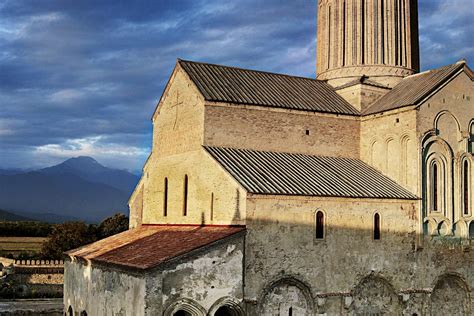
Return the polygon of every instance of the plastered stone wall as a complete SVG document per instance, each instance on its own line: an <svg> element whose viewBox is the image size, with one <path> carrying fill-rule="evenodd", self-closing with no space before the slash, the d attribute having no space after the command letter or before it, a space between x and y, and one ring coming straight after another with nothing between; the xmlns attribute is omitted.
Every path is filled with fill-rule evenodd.
<svg viewBox="0 0 474 316"><path fill-rule="evenodd" d="M363 117L361 123L361 143L360 141L361 154L360 158L415 194L419 195L419 143L416 131L416 110L404 109L398 111L394 111L388 114Z"/></svg>
<svg viewBox="0 0 474 316"><path fill-rule="evenodd" d="M205 252L201 252L188 258L170 264L163 268L162 277L162 304L165 311L165 315L172 310L178 310L180 305L174 303L186 300L193 300L195 305L201 307L207 312L217 303L224 298L229 298L238 304L242 303L243 295L243 275L244 237L241 235L207 249Z"/></svg>
<svg viewBox="0 0 474 316"><path fill-rule="evenodd" d="M155 156L161 157L195 150L199 149L203 142L204 106L204 102L203 98L187 75L178 64L170 79L170 81L153 116L153 145L151 159Z"/></svg>
<svg viewBox="0 0 474 316"><path fill-rule="evenodd" d="M287 110L244 106L210 104L206 106L205 117L204 144L210 146L241 148L268 151L277 151L329 156L343 156L355 158L359 158L359 134L360 124L357 117Z"/></svg>
<svg viewBox="0 0 474 316"><path fill-rule="evenodd" d="M109 268L105 269L95 266L85 265L81 263L66 261L65 266L64 289L64 307L66 312L70 305L78 316L81 311L86 311L88 315L93 316L138 316L145 315L145 296L146 284L144 276L133 275Z"/></svg>
<svg viewBox="0 0 474 316"><path fill-rule="evenodd" d="M305 292L306 306L311 306L318 314L340 315L384 312L390 314L417 315L430 315L432 307L441 302L434 303L430 297L440 285L439 281L444 277L460 284L460 289L456 288L457 297L464 295L465 301L459 302L455 299L444 300L446 308L461 304L468 315L473 302L469 292L474 286L474 276L472 269L474 254L469 246L458 243L448 245L444 240L419 240L419 202L394 200L364 200L293 197L272 197L254 196L249 199L246 251L245 295L251 315L257 315L257 311L273 310L281 303L278 299L267 300L267 294L274 292L274 285L295 287L294 296ZM326 236L324 240L315 240L315 210L323 210L325 214ZM381 240L373 240L373 217L376 210L381 216ZM290 282L277 283L286 279ZM278 292L284 296L284 290Z"/></svg>

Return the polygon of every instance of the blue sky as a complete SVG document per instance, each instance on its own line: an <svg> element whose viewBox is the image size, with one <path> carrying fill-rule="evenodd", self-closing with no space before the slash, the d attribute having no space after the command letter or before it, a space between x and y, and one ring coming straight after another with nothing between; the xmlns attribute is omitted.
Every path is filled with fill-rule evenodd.
<svg viewBox="0 0 474 316"><path fill-rule="evenodd" d="M93 156L105 165L126 169L139 170L148 155L151 141L151 116L177 58L223 64L310 77L314 77L316 30L316 0L156 0L152 1L88 0L0 0L0 168L35 168L55 164L67 158L82 155ZM419 0L422 70L452 63L464 57L472 63L474 59L474 0Z"/></svg>

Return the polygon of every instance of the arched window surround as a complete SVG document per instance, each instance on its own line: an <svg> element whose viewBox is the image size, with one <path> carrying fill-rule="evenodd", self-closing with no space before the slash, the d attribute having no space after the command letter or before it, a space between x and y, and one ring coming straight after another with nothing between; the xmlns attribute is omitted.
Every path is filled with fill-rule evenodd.
<svg viewBox="0 0 474 316"><path fill-rule="evenodd" d="M319 240L324 240L326 239L327 227L327 216L325 211L321 209L317 209L314 213L314 224L315 229L314 236L316 240L321 241Z"/></svg>
<svg viewBox="0 0 474 316"><path fill-rule="evenodd" d="M427 170L426 183L427 187L426 191L427 195L427 200L426 200L429 212L436 214L440 214L440 211L446 217L446 198L447 200L446 191L447 182L446 175L447 174L446 167L446 162L443 156L437 153L433 153L427 161ZM435 188L437 189L435 193Z"/></svg>

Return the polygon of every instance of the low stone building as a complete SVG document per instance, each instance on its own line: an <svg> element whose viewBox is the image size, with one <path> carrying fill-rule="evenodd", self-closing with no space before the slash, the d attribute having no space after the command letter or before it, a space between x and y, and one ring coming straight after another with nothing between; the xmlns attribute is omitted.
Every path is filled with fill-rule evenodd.
<svg viewBox="0 0 474 316"><path fill-rule="evenodd" d="M65 264L65 311L72 315L289 315L473 315L474 251L470 242L474 235L473 207L474 74L464 61L418 74L417 4L414 0L384 1L390 10L384 10L380 1L369 8L364 7L365 1L320 0L318 20L318 79L313 79L179 60L153 116L153 149L143 169L143 175L130 200L130 230L68 253L69 259Z"/></svg>

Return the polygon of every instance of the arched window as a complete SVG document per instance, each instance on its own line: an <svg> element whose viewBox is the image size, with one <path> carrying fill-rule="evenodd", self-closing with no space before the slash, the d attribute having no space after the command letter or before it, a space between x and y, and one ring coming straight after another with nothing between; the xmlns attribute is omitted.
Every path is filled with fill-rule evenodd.
<svg viewBox="0 0 474 316"><path fill-rule="evenodd" d="M377 212L374 216L374 229L373 236L374 240L380 240L381 236L380 223L380 216Z"/></svg>
<svg viewBox="0 0 474 316"><path fill-rule="evenodd" d="M87 312L86 311L82 311L80 315L81 316L87 316Z"/></svg>
<svg viewBox="0 0 474 316"><path fill-rule="evenodd" d="M432 163L431 172L431 209L434 211L438 211L438 201L439 185L438 181L439 177L439 167L437 162Z"/></svg>
<svg viewBox="0 0 474 316"><path fill-rule="evenodd" d="M288 312L288 316L293 316L293 307L290 307Z"/></svg>
<svg viewBox="0 0 474 316"><path fill-rule="evenodd" d="M324 228L324 214L322 211L318 211L316 214L316 239L324 239L325 235Z"/></svg>
<svg viewBox="0 0 474 316"><path fill-rule="evenodd" d="M68 312L68 316L74 316L73 310L71 305L70 307L69 305Z"/></svg>
<svg viewBox="0 0 474 316"><path fill-rule="evenodd" d="M176 312L172 315L175 316L192 316L191 313L188 312L183 310L180 310Z"/></svg>
<svg viewBox="0 0 474 316"><path fill-rule="evenodd" d="M468 215L470 210L470 206L469 203L470 198L469 175L470 175L469 170L469 165L467 160L464 160L463 167L463 203L464 215Z"/></svg>
<svg viewBox="0 0 474 316"><path fill-rule="evenodd" d="M470 239L474 239L474 221L470 223L469 228L469 237Z"/></svg>
<svg viewBox="0 0 474 316"><path fill-rule="evenodd" d="M164 188L163 205L163 216L165 216L166 218L168 211L168 178L165 177L164 182Z"/></svg>
<svg viewBox="0 0 474 316"><path fill-rule="evenodd" d="M188 177L189 176L185 175L184 182L184 192L183 209L183 215L186 216L187 216L188 206Z"/></svg>

